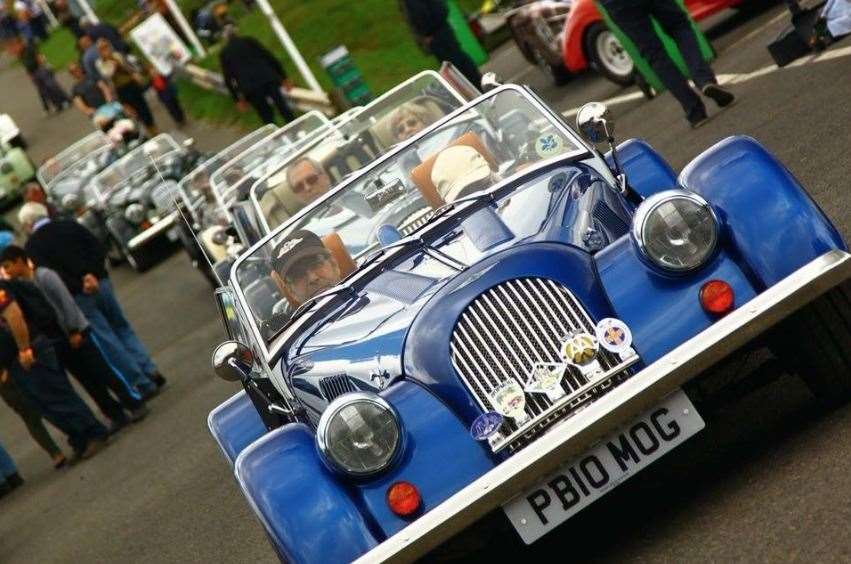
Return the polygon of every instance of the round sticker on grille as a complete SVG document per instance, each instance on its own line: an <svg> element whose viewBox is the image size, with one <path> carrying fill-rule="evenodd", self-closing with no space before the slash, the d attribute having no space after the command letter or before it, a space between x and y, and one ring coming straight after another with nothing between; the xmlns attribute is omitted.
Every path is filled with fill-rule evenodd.
<svg viewBox="0 0 851 564"><path fill-rule="evenodd" d="M603 318L597 325L595 331L599 343L608 351L619 354L625 352L631 347L632 341L632 335L630 330L624 322L615 318Z"/></svg>
<svg viewBox="0 0 851 564"><path fill-rule="evenodd" d="M499 413L491 411L479 415L473 422L470 428L470 433L473 439L479 441L483 441L498 432L504 421L504 417Z"/></svg>

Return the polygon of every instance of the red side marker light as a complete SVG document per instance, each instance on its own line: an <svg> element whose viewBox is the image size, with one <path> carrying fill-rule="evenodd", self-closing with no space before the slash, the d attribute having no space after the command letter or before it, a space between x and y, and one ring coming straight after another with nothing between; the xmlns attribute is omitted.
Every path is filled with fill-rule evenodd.
<svg viewBox="0 0 851 564"><path fill-rule="evenodd" d="M415 486L409 482L405 481L394 482L388 489L386 496L387 504L393 513L401 517L406 517L411 515L419 509L421 504L421 497L419 492Z"/></svg>
<svg viewBox="0 0 851 564"><path fill-rule="evenodd" d="M734 308L734 292L731 286L726 282L722 280L710 280L701 287L699 294L699 301L706 312L716 315L723 315L729 313Z"/></svg>

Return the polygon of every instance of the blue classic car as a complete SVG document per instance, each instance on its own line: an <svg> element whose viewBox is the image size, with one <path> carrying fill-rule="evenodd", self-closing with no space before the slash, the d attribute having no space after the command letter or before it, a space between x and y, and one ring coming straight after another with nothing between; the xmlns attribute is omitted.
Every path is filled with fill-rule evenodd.
<svg viewBox="0 0 851 564"><path fill-rule="evenodd" d="M481 527L484 516L504 515L524 542L530 544L703 428L700 393L728 355L742 348L767 347L828 402L851 397L851 256L836 229L781 163L750 137L728 137L698 156L678 175L643 140L628 140L604 156L594 145L612 141L612 122L604 105L588 104L576 116L581 137L529 89L504 84L418 132L278 227L235 262L228 286L217 292L229 338L212 355L217 375L243 384L244 390L210 413L209 426L280 558L293 562L406 561L425 555L465 531Z"/></svg>

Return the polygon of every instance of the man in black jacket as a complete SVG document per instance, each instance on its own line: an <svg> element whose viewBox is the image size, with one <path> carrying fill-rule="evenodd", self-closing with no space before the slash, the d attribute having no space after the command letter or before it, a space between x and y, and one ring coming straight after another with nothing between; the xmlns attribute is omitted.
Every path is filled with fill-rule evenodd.
<svg viewBox="0 0 851 564"><path fill-rule="evenodd" d="M400 7L419 44L441 62L446 61L453 65L477 88L481 87L481 74L475 63L466 52L462 50L447 20L448 14L448 8L444 0L400 0Z"/></svg>
<svg viewBox="0 0 851 564"><path fill-rule="evenodd" d="M116 298L105 267L105 250L98 239L76 220L50 220L43 205L33 202L29 202L23 205L18 215L21 225L31 234L24 248L36 267L43 266L55 271L61 278L88 320L106 359L124 380L132 384L142 397L149 397L165 384L165 379L161 374L135 333Z"/></svg>
<svg viewBox="0 0 851 564"><path fill-rule="evenodd" d="M220 64L226 85L237 104L239 111L245 111L250 103L265 123L274 123L275 112L269 102L271 101L287 122L296 118L281 92L281 87L289 85L286 74L280 63L271 52L253 38L240 36L232 23L225 27L224 34L227 41L219 56Z"/></svg>

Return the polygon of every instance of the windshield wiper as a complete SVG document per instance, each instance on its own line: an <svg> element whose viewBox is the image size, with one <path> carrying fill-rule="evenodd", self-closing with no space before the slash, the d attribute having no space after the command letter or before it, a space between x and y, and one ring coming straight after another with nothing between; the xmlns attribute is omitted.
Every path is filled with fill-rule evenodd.
<svg viewBox="0 0 851 564"><path fill-rule="evenodd" d="M445 204L439 207L428 219L425 224L429 224L454 209L460 204L471 202L477 202L483 200L494 200L493 195L491 191L487 191L471 195Z"/></svg>
<svg viewBox="0 0 851 564"><path fill-rule="evenodd" d="M320 300L326 297L337 295L347 292L356 293L348 284L344 285L339 285L313 296L301 304L293 313L290 318L289 323L293 322L312 307Z"/></svg>

